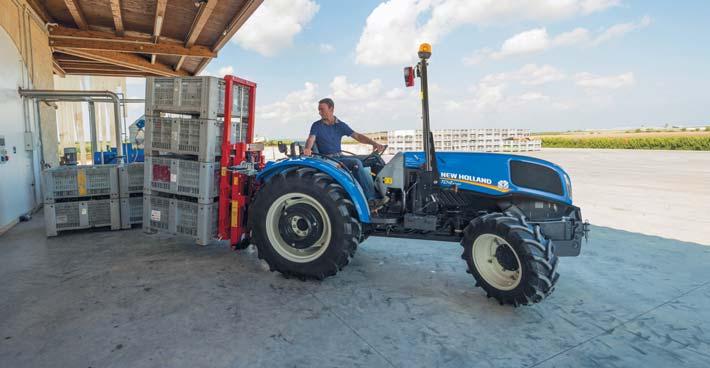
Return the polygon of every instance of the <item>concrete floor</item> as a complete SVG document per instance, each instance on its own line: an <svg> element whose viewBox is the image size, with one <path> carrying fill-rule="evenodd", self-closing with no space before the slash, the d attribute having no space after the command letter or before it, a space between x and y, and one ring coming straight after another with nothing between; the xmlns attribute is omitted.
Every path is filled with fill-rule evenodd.
<svg viewBox="0 0 710 368"><path fill-rule="evenodd" d="M43 219L40 213L30 222L22 223L0 238L0 367L475 367L710 367L710 247L594 226L591 241L584 245L582 257L561 259L559 287L543 304L515 309L488 300L466 272L458 244L371 238L362 244L353 262L335 277L318 283L289 280L268 271L252 251L233 252L222 246L197 247L186 240L159 235L146 236L139 230L112 232L78 232L48 239L44 237Z"/></svg>
<svg viewBox="0 0 710 368"><path fill-rule="evenodd" d="M559 164L568 172L572 180L575 204L581 207L583 215L593 224L651 235L710 245L710 152L704 151L601 150L595 149L544 149L539 152L526 153Z"/></svg>

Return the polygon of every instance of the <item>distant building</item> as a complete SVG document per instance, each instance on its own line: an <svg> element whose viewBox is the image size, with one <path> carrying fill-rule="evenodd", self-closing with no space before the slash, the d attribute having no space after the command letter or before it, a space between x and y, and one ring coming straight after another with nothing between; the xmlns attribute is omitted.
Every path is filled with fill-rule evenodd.
<svg viewBox="0 0 710 368"><path fill-rule="evenodd" d="M433 131L435 148L440 151L512 152L537 151L541 150L541 139L532 137L528 129L498 128L488 128L484 129L449 129ZM422 130L396 130L387 132L384 140L384 132L366 134L379 143L389 145L388 154L404 151L422 151Z"/></svg>
<svg viewBox="0 0 710 368"><path fill-rule="evenodd" d="M387 144L388 140L388 132L386 131L382 131L378 132L366 133L364 135L372 139L376 142L382 144Z"/></svg>

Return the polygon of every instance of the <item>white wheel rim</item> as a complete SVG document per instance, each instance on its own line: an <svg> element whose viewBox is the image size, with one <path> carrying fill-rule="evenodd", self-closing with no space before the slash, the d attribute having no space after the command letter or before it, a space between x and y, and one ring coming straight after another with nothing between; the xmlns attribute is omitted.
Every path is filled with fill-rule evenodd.
<svg viewBox="0 0 710 368"><path fill-rule="evenodd" d="M522 264L517 254L510 244L501 237L493 234L482 234L476 238L473 245L472 258L474 264L480 276L489 284L497 289L507 291L514 289L520 284L522 272ZM507 270L500 264L496 256L496 251L501 246L508 247L515 257L518 266L516 271Z"/></svg>
<svg viewBox="0 0 710 368"><path fill-rule="evenodd" d="M308 263L320 257L328 248L331 238L331 225L330 220L324 207L314 198L308 195L301 193L289 193L283 195L275 200L270 207L266 216L266 231L268 239L272 247L278 254L292 262L301 263ZM279 231L279 220L282 212L295 204L305 204L314 208L323 220L323 232L319 239L310 247L303 249L299 249L289 244L284 240Z"/></svg>

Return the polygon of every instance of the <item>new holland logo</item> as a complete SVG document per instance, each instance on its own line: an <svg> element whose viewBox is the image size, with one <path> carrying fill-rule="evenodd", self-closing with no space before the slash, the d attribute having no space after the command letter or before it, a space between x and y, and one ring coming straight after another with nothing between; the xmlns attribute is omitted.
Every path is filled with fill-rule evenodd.
<svg viewBox="0 0 710 368"><path fill-rule="evenodd" d="M505 180L502 180L498 181L497 185L499 189L505 190L509 189L509 182Z"/></svg>
<svg viewBox="0 0 710 368"><path fill-rule="evenodd" d="M443 179L449 179L462 181L466 182L480 183L485 184L492 185L493 181L489 178L479 177L470 175L454 173L441 172L440 177Z"/></svg>

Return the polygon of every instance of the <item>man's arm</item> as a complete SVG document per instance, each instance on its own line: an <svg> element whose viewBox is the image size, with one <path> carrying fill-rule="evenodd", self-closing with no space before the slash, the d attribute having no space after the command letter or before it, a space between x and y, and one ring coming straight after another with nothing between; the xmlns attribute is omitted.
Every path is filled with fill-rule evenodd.
<svg viewBox="0 0 710 368"><path fill-rule="evenodd" d="M384 146L376 142L370 138L362 134L355 132L354 131L351 135L352 138L361 143L366 144L372 145L374 149L375 150L381 153L383 153L384 149Z"/></svg>
<svg viewBox="0 0 710 368"><path fill-rule="evenodd" d="M307 139L304 151L304 153L306 156L310 156L312 153L312 149L316 139L316 135L309 135L308 139Z"/></svg>

